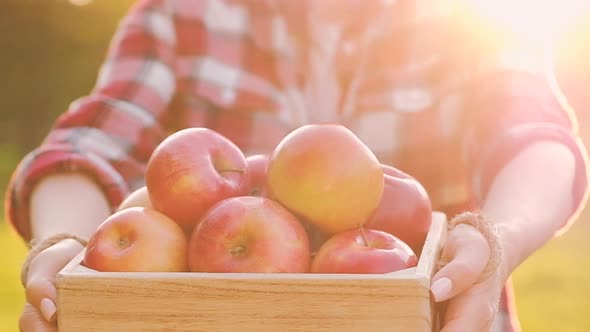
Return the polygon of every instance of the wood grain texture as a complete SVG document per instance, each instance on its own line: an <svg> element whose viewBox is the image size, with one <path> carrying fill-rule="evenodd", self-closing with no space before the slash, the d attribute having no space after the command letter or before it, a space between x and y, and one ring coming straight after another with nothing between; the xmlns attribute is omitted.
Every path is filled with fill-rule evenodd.
<svg viewBox="0 0 590 332"><path fill-rule="evenodd" d="M412 331L429 332L436 330L429 291L430 278L445 235L446 221L444 215L433 214L433 224L417 268L382 275L288 274L154 273L101 273L80 266L83 252L59 273L57 280L59 332L92 331L292 331Z"/></svg>

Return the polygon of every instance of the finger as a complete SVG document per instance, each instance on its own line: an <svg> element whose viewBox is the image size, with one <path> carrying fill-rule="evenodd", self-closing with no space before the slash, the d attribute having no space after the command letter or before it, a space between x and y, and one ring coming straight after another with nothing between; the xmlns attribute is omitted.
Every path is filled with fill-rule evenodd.
<svg viewBox="0 0 590 332"><path fill-rule="evenodd" d="M56 325L48 322L41 316L40 312L35 309L31 304L27 303L24 308L23 312L19 320L19 332L57 332L57 328Z"/></svg>
<svg viewBox="0 0 590 332"><path fill-rule="evenodd" d="M50 322L54 321L56 317L56 308L55 304L56 300L55 279L58 272L80 252L83 248L81 244L74 240L69 239L60 242L49 248L43 251L32 260L27 274L26 291L27 302L40 312L45 319Z"/></svg>
<svg viewBox="0 0 590 332"><path fill-rule="evenodd" d="M489 280L479 284L451 299L448 303L443 320L443 328L440 332L453 332L474 331L489 332L495 317L497 313L501 288L497 287L495 279L491 278Z"/></svg>
<svg viewBox="0 0 590 332"><path fill-rule="evenodd" d="M472 226L461 224L450 231L441 257L443 261L450 262L435 274L432 280L431 291L436 302L444 301L464 291L478 281L488 263L490 256L490 248L488 243L484 236L476 229Z"/></svg>

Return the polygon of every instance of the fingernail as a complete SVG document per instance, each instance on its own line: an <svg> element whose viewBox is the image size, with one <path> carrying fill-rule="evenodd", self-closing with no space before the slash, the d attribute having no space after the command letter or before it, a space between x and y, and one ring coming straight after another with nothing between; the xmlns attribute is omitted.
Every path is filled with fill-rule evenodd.
<svg viewBox="0 0 590 332"><path fill-rule="evenodd" d="M432 284L431 289L431 291L434 297L435 301L439 302L445 299L449 296L452 286L451 280L449 278L443 277Z"/></svg>
<svg viewBox="0 0 590 332"><path fill-rule="evenodd" d="M43 298L40 304L40 310L43 316L48 322L52 322L54 320L56 311L56 307L54 303L49 299L47 298Z"/></svg>

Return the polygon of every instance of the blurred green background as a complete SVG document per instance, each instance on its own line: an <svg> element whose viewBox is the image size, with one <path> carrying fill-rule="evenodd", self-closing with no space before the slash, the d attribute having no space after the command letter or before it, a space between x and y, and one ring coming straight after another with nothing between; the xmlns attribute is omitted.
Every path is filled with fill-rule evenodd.
<svg viewBox="0 0 590 332"><path fill-rule="evenodd" d="M97 68L103 59L114 29L132 0L99 0L85 6L76 6L71 3L83 4L86 0L1 0L0 7L0 183L4 189L9 176L20 159L38 144L49 129L54 119L75 99L87 93L93 87ZM568 233L550 243L519 268L514 275L517 295L517 303L524 331L542 332L547 331L577 332L590 331L590 315L586 312L590 305L590 259L586 256L590 251L590 211L585 211ZM583 137L590 144L590 120L587 110L590 100L585 94L590 82L590 65L584 61L590 58L590 28L585 19L579 19L561 38L557 48L557 67L563 90L578 113ZM17 323L24 299L18 276L20 265L26 253L23 243L3 221L0 228L0 331L18 331Z"/></svg>

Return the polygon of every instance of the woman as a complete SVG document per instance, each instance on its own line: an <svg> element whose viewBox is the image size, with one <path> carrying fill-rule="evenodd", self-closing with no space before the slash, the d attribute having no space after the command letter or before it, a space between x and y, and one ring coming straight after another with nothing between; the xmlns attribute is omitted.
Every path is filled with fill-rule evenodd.
<svg viewBox="0 0 590 332"><path fill-rule="evenodd" d="M118 30L94 91L74 104L58 119L46 140L20 163L8 188L7 217L26 241L34 240L31 253L23 268L23 281L28 301L20 321L22 331L56 331L55 274L81 249L94 230L130 192L143 184L143 168L155 146L171 132L186 127L202 126L215 129L235 142L247 154L268 153L287 132L303 124L315 122L338 122L350 128L373 150L382 163L394 165L417 177L427 188L435 209L446 212L453 219L438 271L431 286L433 298L444 305L443 331L518 331L518 323L512 303L509 275L519 264L573 221L587 197L586 153L577 135L575 119L552 93L548 79L536 68L514 68L501 61L506 49L482 44L439 2L377 1L169 0L141 0L133 7Z"/></svg>

